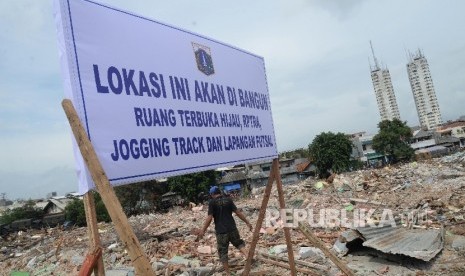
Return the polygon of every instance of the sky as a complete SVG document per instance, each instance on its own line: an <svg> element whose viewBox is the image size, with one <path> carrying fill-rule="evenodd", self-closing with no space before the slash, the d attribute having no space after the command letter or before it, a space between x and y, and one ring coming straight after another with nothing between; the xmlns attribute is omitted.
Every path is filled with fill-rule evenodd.
<svg viewBox="0 0 465 276"><path fill-rule="evenodd" d="M358 0L226 1L184 0L162 1L140 0L136 1L110 0L97 1L109 5L218 40L264 57L274 122L277 145L280 152L308 146L316 135L326 131L349 133L364 131L375 135L380 118L370 77L369 62L372 57L369 43L371 39L377 58L390 72L402 120L415 127L419 123L407 74L408 51L422 50L428 61L444 122L465 115L465 16L465 1L407 0L376 1ZM0 4L0 193L6 193L6 198L38 198L55 191L61 194L78 190L69 125L61 105L64 96L53 11L53 2L49 0L2 0Z"/></svg>

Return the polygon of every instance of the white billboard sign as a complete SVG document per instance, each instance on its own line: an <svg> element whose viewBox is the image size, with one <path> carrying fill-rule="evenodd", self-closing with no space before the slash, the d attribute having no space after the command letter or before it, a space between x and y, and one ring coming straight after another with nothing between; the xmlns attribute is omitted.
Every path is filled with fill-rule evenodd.
<svg viewBox="0 0 465 276"><path fill-rule="evenodd" d="M66 97L72 100L103 167L112 185L131 183L262 160L278 157L264 63L263 58L224 43L178 28L95 2L86 0L55 0L55 11ZM79 152L75 147L81 193L88 191L93 185Z"/></svg>

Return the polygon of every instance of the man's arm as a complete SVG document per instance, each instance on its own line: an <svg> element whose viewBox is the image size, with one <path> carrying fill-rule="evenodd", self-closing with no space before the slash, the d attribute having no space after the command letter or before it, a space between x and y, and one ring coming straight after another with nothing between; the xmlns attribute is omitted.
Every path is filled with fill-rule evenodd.
<svg viewBox="0 0 465 276"><path fill-rule="evenodd" d="M237 209L234 211L237 216L243 221L244 221L249 228L250 231L254 230L253 229L253 228L251 224L247 219L243 213L238 209Z"/></svg>
<svg viewBox="0 0 465 276"><path fill-rule="evenodd" d="M209 226L210 225L213 218L213 216L212 215L208 215L208 217L206 219L202 229L198 236L198 238L202 238L204 235Z"/></svg>

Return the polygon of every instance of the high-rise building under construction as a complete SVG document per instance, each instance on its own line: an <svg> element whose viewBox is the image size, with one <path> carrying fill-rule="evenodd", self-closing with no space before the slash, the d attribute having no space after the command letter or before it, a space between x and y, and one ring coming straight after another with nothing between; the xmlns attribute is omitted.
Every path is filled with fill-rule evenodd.
<svg viewBox="0 0 465 276"><path fill-rule="evenodd" d="M381 68L376 57L375 56L372 45L370 40L370 44L373 56L374 61L374 65L370 65L371 76L376 97L378 107L380 114L381 120L391 120L395 118L400 119L400 115L391 79L390 73L387 67Z"/></svg>
<svg viewBox="0 0 465 276"><path fill-rule="evenodd" d="M428 63L420 49L415 54L409 53L409 57L410 59L407 66L408 75L417 111L421 127L428 130L433 129L442 124L442 120L438 102L437 99Z"/></svg>

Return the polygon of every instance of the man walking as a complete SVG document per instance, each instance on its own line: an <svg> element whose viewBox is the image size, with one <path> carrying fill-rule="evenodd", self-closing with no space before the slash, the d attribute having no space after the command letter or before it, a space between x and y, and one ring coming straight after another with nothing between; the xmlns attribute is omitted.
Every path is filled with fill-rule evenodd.
<svg viewBox="0 0 465 276"><path fill-rule="evenodd" d="M210 190L210 194L212 198L209 202L208 216L200 233L199 234L199 238L203 237L213 218L214 219L217 242L217 248L220 260L222 262L225 272L229 275L230 273L228 261L228 248L230 242L247 257L247 253L244 242L241 238L232 215L233 211L242 221L244 221L252 232L252 226L242 212L238 210L233 201L230 197L226 197L221 194L221 192L217 186L213 186Z"/></svg>

